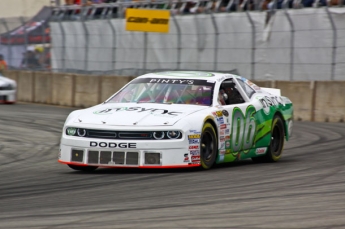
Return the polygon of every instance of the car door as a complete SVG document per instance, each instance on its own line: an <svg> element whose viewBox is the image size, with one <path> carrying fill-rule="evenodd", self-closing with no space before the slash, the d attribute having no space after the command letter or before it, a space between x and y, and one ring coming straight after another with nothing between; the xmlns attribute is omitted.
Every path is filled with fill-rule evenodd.
<svg viewBox="0 0 345 229"><path fill-rule="evenodd" d="M222 109L226 110L228 117L226 121L229 127L229 132L230 136L226 137L225 144L226 153L230 153L234 156L237 156L239 152L248 150L254 147L253 146L256 130L256 122L254 116L256 112L255 107L251 103L249 97L246 92L241 85L236 79L225 79L221 84L219 90L221 94L223 90L225 94L222 96L226 98L225 105L222 105Z"/></svg>

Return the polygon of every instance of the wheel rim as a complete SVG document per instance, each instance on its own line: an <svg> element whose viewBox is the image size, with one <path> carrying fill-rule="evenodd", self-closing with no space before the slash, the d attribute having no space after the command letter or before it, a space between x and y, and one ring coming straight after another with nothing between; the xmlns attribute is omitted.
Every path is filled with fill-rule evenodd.
<svg viewBox="0 0 345 229"><path fill-rule="evenodd" d="M281 143L282 137L280 133L281 133L281 131L279 127L279 126L276 125L273 130L272 137L272 144L271 142L272 151L275 156L279 156L281 152L280 153Z"/></svg>
<svg viewBox="0 0 345 229"><path fill-rule="evenodd" d="M214 140L212 135L209 131L205 131L202 137L201 146L201 154L203 158L204 161L211 161L214 151Z"/></svg>

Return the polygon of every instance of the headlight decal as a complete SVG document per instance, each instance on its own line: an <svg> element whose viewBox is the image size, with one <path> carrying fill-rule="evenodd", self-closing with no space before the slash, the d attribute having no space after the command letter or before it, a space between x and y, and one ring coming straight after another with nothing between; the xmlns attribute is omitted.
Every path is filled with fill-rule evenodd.
<svg viewBox="0 0 345 229"><path fill-rule="evenodd" d="M183 135L181 131L176 130L158 131L118 131L100 130L88 129L72 127L67 127L65 133L69 136L81 137L90 138L115 139L138 140L169 140L182 139Z"/></svg>

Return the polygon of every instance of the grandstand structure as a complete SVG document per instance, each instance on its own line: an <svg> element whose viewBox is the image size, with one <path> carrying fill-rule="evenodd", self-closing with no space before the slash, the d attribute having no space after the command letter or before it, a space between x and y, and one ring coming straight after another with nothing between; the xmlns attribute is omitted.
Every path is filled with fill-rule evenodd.
<svg viewBox="0 0 345 229"><path fill-rule="evenodd" d="M120 18L124 17L125 8L139 8L156 9L169 10L174 14L206 13L234 12L253 11L271 11L290 8L297 9L301 9L307 7L340 7L344 6L344 0L148 0L137 0L135 1L119 0L112 3L102 3L82 6L78 5L61 5L54 8L52 15L53 20L73 20L78 19L82 20L95 19ZM74 17L77 15L81 17Z"/></svg>
<svg viewBox="0 0 345 229"><path fill-rule="evenodd" d="M181 0L121 1L88 5L60 5L51 8L51 15L48 19L51 42L51 68L34 70L102 75L139 75L147 72L167 70L196 70L226 72L237 70L239 74L254 80L345 80L345 47L342 42L345 36L345 10L343 0L229 0ZM171 17L169 22L170 30L168 34L126 31L125 24L125 17L127 8L142 9L169 10ZM18 69L20 58L7 61L12 68ZM11 49L0 44L0 52ZM25 43L24 50L33 44ZM24 36L28 34L24 28Z"/></svg>

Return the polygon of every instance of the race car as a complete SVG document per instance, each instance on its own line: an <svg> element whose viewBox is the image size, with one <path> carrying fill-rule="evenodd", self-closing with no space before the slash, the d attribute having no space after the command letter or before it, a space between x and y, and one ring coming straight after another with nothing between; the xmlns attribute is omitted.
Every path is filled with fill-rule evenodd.
<svg viewBox="0 0 345 229"><path fill-rule="evenodd" d="M5 77L0 74L0 103L3 103L12 104L16 102L16 88L17 86L15 81L11 79Z"/></svg>
<svg viewBox="0 0 345 229"><path fill-rule="evenodd" d="M288 98L280 95L280 89L262 88L243 77L231 74L194 71L168 71L145 74L134 79L123 87L103 103L89 108L73 111L67 118L64 125L58 158L59 163L67 164L72 169L84 171L93 171L99 167L160 168L175 168L198 167L209 169L216 164L241 160L250 158L256 162L276 162L281 158L285 141L288 141L291 135L293 123L293 104Z"/></svg>

